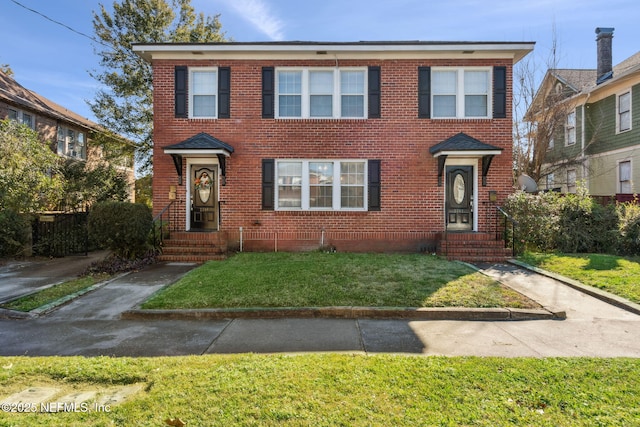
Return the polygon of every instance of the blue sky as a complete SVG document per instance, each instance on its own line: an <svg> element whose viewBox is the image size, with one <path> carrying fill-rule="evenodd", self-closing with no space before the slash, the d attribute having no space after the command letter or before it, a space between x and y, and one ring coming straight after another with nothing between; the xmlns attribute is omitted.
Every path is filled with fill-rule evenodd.
<svg viewBox="0 0 640 427"><path fill-rule="evenodd" d="M279 40L332 41L390 40L459 41L534 41L536 47L531 59L539 63L543 74L551 50L554 28L558 46L559 68L596 68L595 27L615 27L613 43L613 63L617 64L640 50L640 5L637 0L536 0L532 1L496 0L489 1L469 0L434 1L430 0L334 0L312 1L290 0L191 0L196 11L211 15L219 14L225 34L238 42ZM87 73L99 67L99 58L94 54L93 41L19 6L13 0L0 0L0 64L9 64L14 72L14 78L23 85L84 116L94 119L84 100L92 99L99 86ZM88 36L93 36L92 13L101 3L110 8L114 0L14 0Z"/></svg>

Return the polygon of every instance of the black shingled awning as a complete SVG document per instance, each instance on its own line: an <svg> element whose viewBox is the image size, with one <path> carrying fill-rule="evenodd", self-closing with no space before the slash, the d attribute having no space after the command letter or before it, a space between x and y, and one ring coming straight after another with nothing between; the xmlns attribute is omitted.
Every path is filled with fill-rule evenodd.
<svg viewBox="0 0 640 427"><path fill-rule="evenodd" d="M170 154L173 159L179 179L179 184L182 185L182 160L183 156L190 157L209 157L214 155L218 157L223 184L226 173L226 157L229 157L234 150L232 146L206 133L200 133L190 138L175 144L167 146L163 148L165 154Z"/></svg>
<svg viewBox="0 0 640 427"><path fill-rule="evenodd" d="M429 151L432 155L438 159L438 186L442 186L442 179L446 160L448 156L457 157L482 157L482 185L486 186L486 179L493 157L500 154L504 149L497 147L482 142L466 134L461 132L431 147Z"/></svg>

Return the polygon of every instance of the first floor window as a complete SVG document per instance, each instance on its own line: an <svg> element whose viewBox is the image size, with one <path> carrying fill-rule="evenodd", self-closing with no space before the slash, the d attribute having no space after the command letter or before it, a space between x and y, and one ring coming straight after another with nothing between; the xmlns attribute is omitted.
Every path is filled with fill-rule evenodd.
<svg viewBox="0 0 640 427"><path fill-rule="evenodd" d="M567 192L570 193L576 193L576 171L577 170L573 169L567 171Z"/></svg>
<svg viewBox="0 0 640 427"><path fill-rule="evenodd" d="M276 173L277 190L276 199L276 209L285 210L364 210L366 205L366 180L366 160L282 160L277 162Z"/></svg>
<svg viewBox="0 0 640 427"><path fill-rule="evenodd" d="M553 173L546 175L546 188L549 190L554 188L555 180L554 175Z"/></svg>
<svg viewBox="0 0 640 427"><path fill-rule="evenodd" d="M631 178L631 161L623 161L619 163L619 193L627 194L632 193Z"/></svg>

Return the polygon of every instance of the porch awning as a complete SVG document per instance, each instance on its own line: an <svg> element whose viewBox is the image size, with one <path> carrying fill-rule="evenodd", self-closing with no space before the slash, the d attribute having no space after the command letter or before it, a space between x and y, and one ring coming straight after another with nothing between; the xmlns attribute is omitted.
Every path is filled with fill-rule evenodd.
<svg viewBox="0 0 640 427"><path fill-rule="evenodd" d="M482 185L487 186L486 179L493 157L502 153L503 149L482 142L466 134L461 132L431 147L429 151L432 155L438 159L438 185L441 186L444 167L447 157L482 157Z"/></svg>
<svg viewBox="0 0 640 427"><path fill-rule="evenodd" d="M190 157L210 157L214 155L218 157L221 174L223 181L226 176L226 157L229 157L234 150L232 146L206 133L200 133L190 138L175 144L167 146L163 148L164 153L172 156L178 176L179 182L181 186L183 173L182 168L182 160L183 156Z"/></svg>

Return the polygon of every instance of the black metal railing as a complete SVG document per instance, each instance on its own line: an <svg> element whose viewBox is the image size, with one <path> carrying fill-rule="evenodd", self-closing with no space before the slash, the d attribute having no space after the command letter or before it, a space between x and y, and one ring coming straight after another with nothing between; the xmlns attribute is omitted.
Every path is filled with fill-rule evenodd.
<svg viewBox="0 0 640 427"><path fill-rule="evenodd" d="M37 215L32 225L32 250L34 255L53 257L63 257L69 255L88 254L89 246L88 230L87 226L88 212L65 213L57 212L45 212Z"/></svg>
<svg viewBox="0 0 640 427"><path fill-rule="evenodd" d="M174 217L176 212L172 212L171 208L174 204L175 200L171 200L169 204L162 209L153 219L153 241L156 246L161 246L163 243L165 238L170 238L170 234L172 230L171 221L172 213Z"/></svg>
<svg viewBox="0 0 640 427"><path fill-rule="evenodd" d="M517 226L517 221L506 212L499 206L495 206L498 213L496 216L496 238L498 241L501 237L505 243L505 247L510 247L512 252L512 256L516 256L520 253L518 245Z"/></svg>

